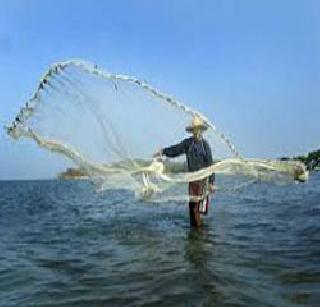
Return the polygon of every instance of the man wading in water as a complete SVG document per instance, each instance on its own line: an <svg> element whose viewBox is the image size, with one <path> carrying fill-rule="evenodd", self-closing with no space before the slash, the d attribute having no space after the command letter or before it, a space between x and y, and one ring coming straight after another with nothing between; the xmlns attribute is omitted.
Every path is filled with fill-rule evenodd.
<svg viewBox="0 0 320 307"><path fill-rule="evenodd" d="M208 127L199 116L195 115L192 120L191 125L186 127L186 132L192 133L192 137L187 138L175 145L161 149L161 150L154 154L154 157L164 155L172 158L184 154L186 155L188 171L193 172L209 166L213 163L212 154L209 144L203 137L203 132L208 129ZM214 193L214 185L215 175L213 174L210 176L202 180L189 182L189 208L190 222L191 226L199 227L201 225L200 214L201 213L207 214L209 200L206 194L207 191ZM205 205L205 209L201 210L201 205Z"/></svg>

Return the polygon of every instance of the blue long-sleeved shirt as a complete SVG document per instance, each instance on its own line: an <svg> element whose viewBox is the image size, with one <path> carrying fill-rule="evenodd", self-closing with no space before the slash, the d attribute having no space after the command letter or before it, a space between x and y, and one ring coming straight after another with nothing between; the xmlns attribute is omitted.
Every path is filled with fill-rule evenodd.
<svg viewBox="0 0 320 307"><path fill-rule="evenodd" d="M213 162L211 149L209 143L205 139L197 140L192 137L185 139L181 142L177 144L167 147L162 150L163 155L170 157L176 157L185 153L187 161L188 169L190 172L197 171L203 168L210 166ZM214 172L209 178L209 183L213 183L215 179Z"/></svg>

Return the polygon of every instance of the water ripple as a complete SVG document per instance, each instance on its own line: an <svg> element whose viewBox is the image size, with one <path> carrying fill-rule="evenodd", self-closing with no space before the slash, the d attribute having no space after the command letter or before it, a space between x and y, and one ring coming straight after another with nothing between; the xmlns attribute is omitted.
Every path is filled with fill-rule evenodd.
<svg viewBox="0 0 320 307"><path fill-rule="evenodd" d="M320 207L319 174L315 174L308 184L278 187L266 184L248 186L240 193L218 192L210 208L209 216L204 219L204 226L199 230L189 229L188 210L187 205L169 204L145 204L137 202L130 193L111 191L96 195L89 183L84 181L44 181L0 182L0 247L2 252L0 256L0 306L39 306L131 306L152 305L199 306L224 305L241 306L245 305L268 306L316 305L320 298L320 229L319 225Z"/></svg>

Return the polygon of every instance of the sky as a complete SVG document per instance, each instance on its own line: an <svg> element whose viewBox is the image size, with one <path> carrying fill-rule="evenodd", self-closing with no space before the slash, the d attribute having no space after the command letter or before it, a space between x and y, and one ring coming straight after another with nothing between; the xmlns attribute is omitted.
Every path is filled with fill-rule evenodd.
<svg viewBox="0 0 320 307"><path fill-rule="evenodd" d="M301 1L287 0L204 0L200 1L182 0L119 0L115 1L81 0L12 0L0 2L0 125L4 126L12 121L20 108L33 92L42 73L54 62L75 58L85 59L96 63L105 70L137 76L203 113L212 121L232 140L243 156L272 158L302 154L320 147L320 2L308 0ZM67 160L38 148L29 141L13 141L0 129L0 179L29 179L50 178L70 164Z"/></svg>

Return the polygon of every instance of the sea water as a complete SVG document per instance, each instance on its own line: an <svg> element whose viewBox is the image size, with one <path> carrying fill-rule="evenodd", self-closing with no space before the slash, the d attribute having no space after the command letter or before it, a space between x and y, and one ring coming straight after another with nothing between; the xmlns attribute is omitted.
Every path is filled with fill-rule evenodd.
<svg viewBox="0 0 320 307"><path fill-rule="evenodd" d="M0 306L93 306L164 305L184 306L237 305L265 306L318 305L320 297L320 173L313 173L308 183L279 186L269 183L252 184L238 191L218 191L210 204L208 216L203 218L203 226L200 230L190 229L187 204L150 204L139 202L132 194L125 191L106 191L98 195L88 181L1 181L0 187Z"/></svg>

